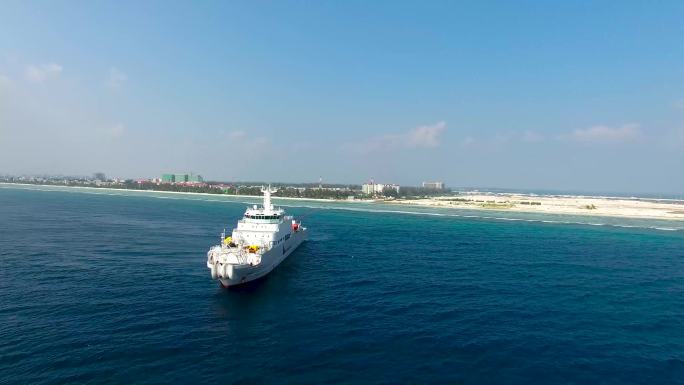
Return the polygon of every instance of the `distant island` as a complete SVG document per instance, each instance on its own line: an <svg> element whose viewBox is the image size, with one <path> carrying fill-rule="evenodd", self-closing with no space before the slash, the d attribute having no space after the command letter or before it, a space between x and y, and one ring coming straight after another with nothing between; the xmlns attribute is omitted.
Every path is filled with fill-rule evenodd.
<svg viewBox="0 0 684 385"><path fill-rule="evenodd" d="M323 200L343 202L361 202L444 209L454 209L525 212L547 214L636 218L684 221L684 200L647 198L574 195L529 194L506 192L456 191L428 182L419 187L372 183L362 185L299 183L270 183L279 190L275 198L302 200ZM106 179L102 173L93 177L52 177L0 176L0 184L28 185L109 189L186 194L212 194L230 196L260 196L262 186L268 183L256 182L206 182L195 176L195 181L189 181L188 174L176 174L181 181L164 181L160 178L149 180L132 180Z"/></svg>

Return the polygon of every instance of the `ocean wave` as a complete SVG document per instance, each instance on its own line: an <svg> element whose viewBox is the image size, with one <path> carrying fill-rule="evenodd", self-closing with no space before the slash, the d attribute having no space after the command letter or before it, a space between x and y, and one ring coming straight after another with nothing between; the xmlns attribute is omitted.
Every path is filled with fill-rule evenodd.
<svg viewBox="0 0 684 385"><path fill-rule="evenodd" d="M664 227L650 227L650 228L663 231L679 231L683 229L674 228Z"/></svg>

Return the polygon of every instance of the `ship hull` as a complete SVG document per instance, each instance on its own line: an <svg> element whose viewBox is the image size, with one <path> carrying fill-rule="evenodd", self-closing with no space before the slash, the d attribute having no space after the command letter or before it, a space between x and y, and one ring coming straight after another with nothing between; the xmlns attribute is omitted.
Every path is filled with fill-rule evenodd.
<svg viewBox="0 0 684 385"><path fill-rule="evenodd" d="M281 263L305 241L307 236L307 231L306 229L293 233L289 240L283 244L273 248L265 253L262 257L261 263L257 266L243 265L234 265L232 268L232 273L229 278L225 277L218 278L221 285L225 288L232 287L250 282L264 277L272 271Z"/></svg>

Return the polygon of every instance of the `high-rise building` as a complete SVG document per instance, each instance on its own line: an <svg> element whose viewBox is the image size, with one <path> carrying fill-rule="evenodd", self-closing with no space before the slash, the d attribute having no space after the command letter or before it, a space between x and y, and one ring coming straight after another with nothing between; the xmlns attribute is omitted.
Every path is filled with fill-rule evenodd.
<svg viewBox="0 0 684 385"><path fill-rule="evenodd" d="M161 178L161 183L203 183L203 179L201 175L192 173L188 174L163 174Z"/></svg>
<svg viewBox="0 0 684 385"><path fill-rule="evenodd" d="M203 179L201 175L190 173L192 174L186 175L187 180L185 181L192 183L202 183L203 181Z"/></svg>
<svg viewBox="0 0 684 385"><path fill-rule="evenodd" d="M442 190L444 189L444 183L440 181L435 181L437 182L424 182L422 183L422 187L427 189Z"/></svg>

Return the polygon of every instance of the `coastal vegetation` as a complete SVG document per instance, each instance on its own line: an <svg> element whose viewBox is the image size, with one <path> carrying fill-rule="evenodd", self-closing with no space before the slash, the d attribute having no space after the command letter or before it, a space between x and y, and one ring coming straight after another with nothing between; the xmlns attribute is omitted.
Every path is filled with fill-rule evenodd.
<svg viewBox="0 0 684 385"><path fill-rule="evenodd" d="M451 190L447 189L436 189L420 187L406 186L402 186L398 191L391 187L385 187L382 192L381 196L386 198L405 199L426 199L438 196L442 196L451 192Z"/></svg>
<svg viewBox="0 0 684 385"><path fill-rule="evenodd" d="M488 208L511 208L518 204L530 206L539 206L543 203L536 201L519 201L515 202L505 201L501 202L494 200L478 200L463 198L450 198L446 199L441 199L455 205L460 204L475 204L481 207Z"/></svg>
<svg viewBox="0 0 684 385"><path fill-rule="evenodd" d="M145 182L141 183L133 181L127 181L122 185L106 187L138 190L171 191L176 192L187 192L232 195L262 196L261 187L264 183L255 185L231 184L227 185L222 183L197 185L167 184L160 184L149 182ZM278 188L277 197L307 198L316 199L346 199L350 196L358 195L359 191L351 189L353 187L328 187L322 188L310 186L304 187L299 187L285 186L278 184L274 184L274 187Z"/></svg>
<svg viewBox="0 0 684 385"><path fill-rule="evenodd" d="M130 190L217 194L226 195L240 195L261 196L260 187L268 183L250 182L231 183L219 182L193 183L160 183L144 180L108 180L104 181L85 178L54 177L50 178L6 178L0 178L0 182L42 185L77 187L104 188ZM278 196L285 197L295 197L321 199L346 199L350 196L360 195L360 189L353 185L327 185L323 187L311 184L271 184L279 189Z"/></svg>
<svg viewBox="0 0 684 385"><path fill-rule="evenodd" d="M514 207L513 203L507 202L499 202L487 201L489 202L482 203L481 202L480 207L488 209L508 209Z"/></svg>
<svg viewBox="0 0 684 385"><path fill-rule="evenodd" d="M19 180L3 178L2 182L16 183L78 187L104 188L151 191L197 193L231 195L262 196L261 187L269 183L261 182L213 182L191 183L162 183L146 180L105 180L103 175L101 179L60 177L23 179ZM358 185L329 184L323 185L311 183L271 183L272 186L278 188L277 197L343 200L349 199L386 198L392 199L403 198L424 199L445 193L445 191L415 187L401 187L400 192L390 188L384 189L382 194L375 196L364 195Z"/></svg>

